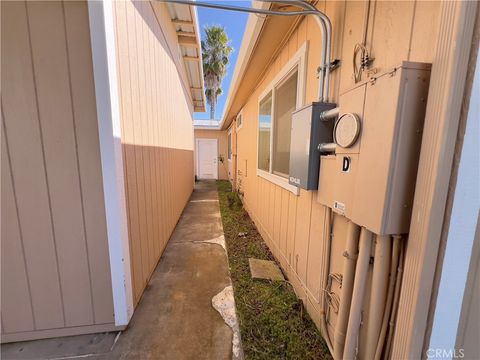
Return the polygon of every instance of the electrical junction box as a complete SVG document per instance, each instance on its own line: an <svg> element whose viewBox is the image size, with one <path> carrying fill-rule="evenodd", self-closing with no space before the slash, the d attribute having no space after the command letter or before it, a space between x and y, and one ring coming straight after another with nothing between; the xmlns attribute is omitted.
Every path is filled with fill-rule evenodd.
<svg viewBox="0 0 480 360"><path fill-rule="evenodd" d="M356 223L379 235L408 233L410 222L427 99L431 64L404 62L390 70L358 84L339 96L339 115L350 113L357 115L360 120L360 131L358 139L352 146L345 148L337 145L335 155L321 156L318 195L317 200Z"/></svg>
<svg viewBox="0 0 480 360"><path fill-rule="evenodd" d="M290 184L306 190L315 190L318 188L319 168L320 158L317 148L320 143L331 143L333 140L333 131L334 121L320 121L320 115L322 112L336 107L336 104L330 103L315 102L297 110L292 113L291 141L290 146L289 179Z"/></svg>

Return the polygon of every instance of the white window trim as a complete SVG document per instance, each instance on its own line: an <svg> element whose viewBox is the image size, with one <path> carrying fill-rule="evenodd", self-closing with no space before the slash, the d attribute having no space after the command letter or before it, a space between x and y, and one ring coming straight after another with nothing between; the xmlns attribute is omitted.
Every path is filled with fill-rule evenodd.
<svg viewBox="0 0 480 360"><path fill-rule="evenodd" d="M272 93L272 108L271 115L272 119L270 133L270 154L272 157L273 149L274 119L274 111L275 95L274 88L279 86L282 83L288 79L292 72L296 67L297 75L297 88L296 109L303 107L305 102L306 84L306 73L308 46L308 41L306 41L289 60L259 96L257 103L257 110L259 109L260 103L271 91ZM298 187L289 184L288 179L280 176L273 173L272 168L272 161L270 161L270 168L268 172L258 168L259 134L258 128L259 124L257 124L257 146L256 163L257 175L291 192L296 195L299 195L300 191Z"/></svg>
<svg viewBox="0 0 480 360"><path fill-rule="evenodd" d="M236 130L237 134L239 131L243 126L244 119L243 112L243 108L237 115ZM238 126L238 118L240 117L242 119L241 124L242 125Z"/></svg>
<svg viewBox="0 0 480 360"><path fill-rule="evenodd" d="M300 189L297 187L293 185L289 184L288 179L277 175L272 173L269 173L263 170L257 169L256 172L257 176L258 176L267 180L289 191L295 195L298 196L300 193Z"/></svg>

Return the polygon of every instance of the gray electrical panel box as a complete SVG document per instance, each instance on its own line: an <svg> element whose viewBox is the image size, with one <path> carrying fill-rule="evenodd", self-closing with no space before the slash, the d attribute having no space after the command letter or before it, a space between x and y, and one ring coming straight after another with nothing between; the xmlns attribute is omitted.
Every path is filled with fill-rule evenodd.
<svg viewBox="0 0 480 360"><path fill-rule="evenodd" d="M335 103L327 103L315 102L292 113L292 120L289 171L289 183L306 190L316 190L318 187L320 156L317 148L320 143L333 143L334 120L324 121L320 121L320 114L324 111L337 107Z"/></svg>

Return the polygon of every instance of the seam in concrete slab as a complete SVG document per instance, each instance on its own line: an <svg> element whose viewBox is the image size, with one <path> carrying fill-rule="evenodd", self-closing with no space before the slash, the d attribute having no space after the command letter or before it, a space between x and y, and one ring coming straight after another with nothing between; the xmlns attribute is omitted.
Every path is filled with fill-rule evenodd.
<svg viewBox="0 0 480 360"><path fill-rule="evenodd" d="M226 252L227 252L226 248L225 239L224 235L223 235L218 236L218 237L207 240L201 241L202 243L206 243L219 245L222 246L225 251Z"/></svg>
<svg viewBox="0 0 480 360"><path fill-rule="evenodd" d="M226 287L219 293L212 298L212 305L220 314L224 320L227 325L231 328L233 333L232 342L232 360L243 360L243 352L241 344L240 330L236 314L235 303L233 291L233 287L230 285Z"/></svg>

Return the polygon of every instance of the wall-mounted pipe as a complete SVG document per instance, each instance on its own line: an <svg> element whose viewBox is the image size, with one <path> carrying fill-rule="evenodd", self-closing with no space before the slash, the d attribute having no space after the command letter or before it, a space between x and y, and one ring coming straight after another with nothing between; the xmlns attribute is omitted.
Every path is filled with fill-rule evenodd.
<svg viewBox="0 0 480 360"><path fill-rule="evenodd" d="M300 11L279 11L253 8L205 2L190 0L156 0L161 2L181 4L186 5L220 9L241 12L252 13L266 15L287 16L314 15L320 27L322 35L321 60L319 78L319 90L318 101L323 102L328 101L329 85L329 79L331 68L330 58L331 54L331 20L314 6L304 1L298 0L281 0L275 1L259 0L265 2L286 4L304 8Z"/></svg>
<svg viewBox="0 0 480 360"><path fill-rule="evenodd" d="M361 309L362 309L370 258L372 242L372 233L368 230L362 227L359 242L359 254L355 274L355 279L349 316L343 358L350 360L355 358L361 318Z"/></svg>
<svg viewBox="0 0 480 360"><path fill-rule="evenodd" d="M377 235L376 240L372 281L368 316L367 327L367 333L365 355L365 359L373 359L375 354L381 329L386 302L388 282L390 265L392 240L390 235L381 236Z"/></svg>
<svg viewBox="0 0 480 360"><path fill-rule="evenodd" d="M322 30L322 53L321 64L319 68L319 83L320 81L318 97L319 101L328 101L329 91L330 73L332 69L331 57L332 29L331 21L325 14L321 12L313 5L303 0L279 0L275 1L265 0L259 0L259 1L279 3L302 7L307 10L318 11L316 18L317 22Z"/></svg>
<svg viewBox="0 0 480 360"><path fill-rule="evenodd" d="M374 360L380 360L384 344L388 326L388 322L392 310L392 306L394 297L394 292L397 280L397 269L399 260L401 243L402 237L399 235L393 235L393 242L392 257L390 269L390 276L385 309L382 322L382 325L378 342L375 353Z"/></svg>
<svg viewBox="0 0 480 360"><path fill-rule="evenodd" d="M321 112L320 115L320 121L326 121L335 120L338 118L339 114L339 107L335 107L335 108Z"/></svg>
<svg viewBox="0 0 480 360"><path fill-rule="evenodd" d="M332 221L332 210L328 207L324 210L326 211L325 222L325 226L326 232L324 236L324 246L322 254L322 262L320 291L321 291L319 302L320 302L320 324L321 332L331 354L333 354L333 346L328 332L328 328L326 318L326 303L325 299L328 280L328 276L330 267L330 255L331 243Z"/></svg>
<svg viewBox="0 0 480 360"><path fill-rule="evenodd" d="M403 276L404 253L405 249L402 245L400 249L399 262L397 271L395 287L394 296L391 313L389 317L389 326L386 346L385 347L385 357L388 358L390 357L391 348L393 339L394 330L398 308L399 302L401 285Z"/></svg>
<svg viewBox="0 0 480 360"><path fill-rule="evenodd" d="M343 254L344 258L343 263L341 295L340 305L334 333L333 356L335 360L339 360L343 359L343 353L345 340L345 336L347 329L349 315L355 276L355 266L357 261L360 227L352 222L349 221L347 231L346 248Z"/></svg>
<svg viewBox="0 0 480 360"><path fill-rule="evenodd" d="M318 145L317 149L322 155L335 154L337 145L334 143L322 143Z"/></svg>

